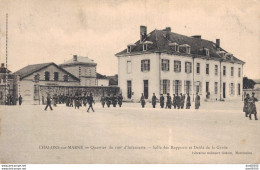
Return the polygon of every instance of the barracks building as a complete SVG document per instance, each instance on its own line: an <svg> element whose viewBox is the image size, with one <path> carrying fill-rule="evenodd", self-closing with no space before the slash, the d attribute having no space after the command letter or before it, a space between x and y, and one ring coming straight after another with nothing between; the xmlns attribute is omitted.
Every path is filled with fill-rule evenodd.
<svg viewBox="0 0 260 170"><path fill-rule="evenodd" d="M148 34L146 26L140 26L140 40L127 45L125 50L114 55L118 58L118 85L122 91L123 99L139 101L142 92L146 99L151 99L154 92L158 98L160 94L166 95L168 92L171 96L174 94L185 94L189 93L193 101L197 91L203 100L242 100L243 66L245 63L234 56L222 48L220 44L220 38L214 42L202 39L200 35L192 36L187 36L178 34L172 32L170 26L162 30L154 30Z"/></svg>

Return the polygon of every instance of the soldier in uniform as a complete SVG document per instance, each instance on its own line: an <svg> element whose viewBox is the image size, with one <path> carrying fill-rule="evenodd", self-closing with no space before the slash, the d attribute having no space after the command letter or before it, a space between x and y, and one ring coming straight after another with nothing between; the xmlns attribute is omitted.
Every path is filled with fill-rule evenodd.
<svg viewBox="0 0 260 170"><path fill-rule="evenodd" d="M53 104L55 108L57 105L57 99L58 101L57 96L58 95L54 94L53 99Z"/></svg>
<svg viewBox="0 0 260 170"><path fill-rule="evenodd" d="M171 109L171 105L172 105L171 101L171 97L168 92L167 95L166 108L167 108Z"/></svg>
<svg viewBox="0 0 260 170"><path fill-rule="evenodd" d="M195 103L195 109L199 109L200 105L200 96L198 95L198 91L196 94Z"/></svg>
<svg viewBox="0 0 260 170"><path fill-rule="evenodd" d="M83 100L83 104L86 108L87 100L86 93L84 93Z"/></svg>
<svg viewBox="0 0 260 170"><path fill-rule="evenodd" d="M142 107L143 109L145 105L145 99L143 94L142 92L140 100Z"/></svg>
<svg viewBox="0 0 260 170"><path fill-rule="evenodd" d="M176 105L179 110L180 108L180 104L181 100L180 102L180 97L177 92L176 97Z"/></svg>
<svg viewBox="0 0 260 170"><path fill-rule="evenodd" d="M114 94L112 98L112 101L113 107L116 107L117 103L117 98L115 94Z"/></svg>
<svg viewBox="0 0 260 170"><path fill-rule="evenodd" d="M20 94L18 101L19 99L19 105L23 104L22 103L22 96Z"/></svg>
<svg viewBox="0 0 260 170"><path fill-rule="evenodd" d="M189 93L187 93L186 107L186 109L190 109L191 103Z"/></svg>
<svg viewBox="0 0 260 170"><path fill-rule="evenodd" d="M173 105L175 110L177 105L176 102L176 97L174 93L173 95Z"/></svg>
<svg viewBox="0 0 260 170"><path fill-rule="evenodd" d="M123 98L121 93L118 97L118 102L120 108L122 105Z"/></svg>
<svg viewBox="0 0 260 170"><path fill-rule="evenodd" d="M162 93L160 96L160 104L161 108L164 108L164 97Z"/></svg>
<svg viewBox="0 0 260 170"><path fill-rule="evenodd" d="M102 96L100 101L101 101L102 106L104 109L105 102L105 98L106 97Z"/></svg>
<svg viewBox="0 0 260 170"><path fill-rule="evenodd" d="M249 98L250 98L249 94L246 94L246 96L244 100L244 103L243 112L245 112L245 117L248 117L249 111Z"/></svg>
<svg viewBox="0 0 260 170"><path fill-rule="evenodd" d="M110 107L111 103L111 99L109 93L107 97L106 96L106 101L107 107Z"/></svg>
<svg viewBox="0 0 260 170"><path fill-rule="evenodd" d="M92 104L94 103L95 104L92 94L91 92L90 95L88 99L88 101L89 107L87 111L88 113L90 108L91 108L94 113L94 110Z"/></svg>
<svg viewBox="0 0 260 170"><path fill-rule="evenodd" d="M185 99L184 94L183 96L181 92L180 95L180 106L182 110L184 107L184 101Z"/></svg>
<svg viewBox="0 0 260 170"><path fill-rule="evenodd" d="M45 109L44 108L45 112L49 106L51 110L53 110L51 106L51 98L50 94L47 94L47 98L46 99L47 103Z"/></svg>
<svg viewBox="0 0 260 170"><path fill-rule="evenodd" d="M154 92L153 94L152 99L152 104L154 109L156 105L156 101L157 99Z"/></svg>
<svg viewBox="0 0 260 170"><path fill-rule="evenodd" d="M251 97L249 99L249 118L251 121L251 115L254 114L255 118L255 120L258 120L257 116L257 112L255 102L258 102L258 99L254 97L254 94L256 93L253 92Z"/></svg>

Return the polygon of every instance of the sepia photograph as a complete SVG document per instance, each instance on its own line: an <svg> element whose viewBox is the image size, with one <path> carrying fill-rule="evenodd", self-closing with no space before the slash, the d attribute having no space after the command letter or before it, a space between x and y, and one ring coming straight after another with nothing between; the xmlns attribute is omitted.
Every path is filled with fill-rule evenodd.
<svg viewBox="0 0 260 170"><path fill-rule="evenodd" d="M21 164L20 169L27 164L244 164L242 169L258 170L260 161L260 124L257 113L260 108L260 39L260 0L254 0L139 0L11 0L0 0L0 160L1 168L11 168L7 165Z"/></svg>

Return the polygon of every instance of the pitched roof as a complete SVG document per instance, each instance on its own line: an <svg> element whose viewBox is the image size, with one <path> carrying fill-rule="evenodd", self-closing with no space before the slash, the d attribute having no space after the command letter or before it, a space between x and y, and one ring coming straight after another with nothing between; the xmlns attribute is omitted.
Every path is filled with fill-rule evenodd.
<svg viewBox="0 0 260 170"><path fill-rule="evenodd" d="M118 85L118 75L117 74L113 76L107 76L107 77L109 80L109 86L113 86Z"/></svg>
<svg viewBox="0 0 260 170"><path fill-rule="evenodd" d="M253 79L253 80L256 84L260 84L260 79Z"/></svg>
<svg viewBox="0 0 260 170"><path fill-rule="evenodd" d="M147 51L143 51L143 42L140 43L140 40L137 41L134 46L131 47L131 53L127 53L127 49L124 50L114 55L118 56L133 55L134 55L142 53L152 53L157 52L181 55L193 56L202 58L207 56L201 54L201 50L206 47L209 51L210 57L210 59L217 59L219 60L223 58L216 52L221 51L228 52L221 48L217 49L216 43L196 37L191 37L171 32L170 31L167 37L166 34L167 34L166 30L153 30L153 31L149 33L144 41L150 41L153 43L148 45L148 49ZM181 51L181 49L180 48L180 52L175 52L171 46L169 44L171 43L177 43L178 45L182 45L186 44L190 46L190 53L192 54L187 54ZM244 63L244 62L235 57L234 58L234 62ZM227 57L225 61L231 61L231 57Z"/></svg>
<svg viewBox="0 0 260 170"><path fill-rule="evenodd" d="M106 76L99 73L96 73L96 78L99 79L108 79Z"/></svg>
<svg viewBox="0 0 260 170"><path fill-rule="evenodd" d="M57 67L59 69L63 71L67 74L74 78L75 79L79 81L79 79L73 75L57 65L55 63L51 62L49 63L45 63L37 64L29 65L19 70L14 73L15 74L20 76L20 79L22 79L30 75L43 69L49 67L47 66L53 65Z"/></svg>
<svg viewBox="0 0 260 170"><path fill-rule="evenodd" d="M66 61L62 64L60 64L60 66L71 65L75 65L84 64L93 65L93 66L97 65L93 60L87 57L77 56L76 55L76 59L75 61L73 57L72 59Z"/></svg>

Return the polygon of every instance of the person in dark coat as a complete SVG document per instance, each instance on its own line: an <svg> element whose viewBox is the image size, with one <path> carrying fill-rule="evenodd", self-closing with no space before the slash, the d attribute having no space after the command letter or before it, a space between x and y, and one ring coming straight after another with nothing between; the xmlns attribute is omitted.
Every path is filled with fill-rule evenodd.
<svg viewBox="0 0 260 170"><path fill-rule="evenodd" d="M166 108L172 109L171 108L172 104L171 101L171 97L168 92L167 95Z"/></svg>
<svg viewBox="0 0 260 170"><path fill-rule="evenodd" d="M173 95L173 103L172 101L174 108L175 110L177 105L176 102L176 97L174 93Z"/></svg>
<svg viewBox="0 0 260 170"><path fill-rule="evenodd" d="M110 107L111 103L111 99L109 93L107 97L106 96L106 101L107 107Z"/></svg>
<svg viewBox="0 0 260 170"><path fill-rule="evenodd" d="M249 113L249 98L250 98L249 94L246 94L246 96L244 100L244 103L243 112L245 112L245 117L248 117Z"/></svg>
<svg viewBox="0 0 260 170"><path fill-rule="evenodd" d="M185 97L186 96L182 95L182 93L180 93L180 106L182 110L184 107Z"/></svg>
<svg viewBox="0 0 260 170"><path fill-rule="evenodd" d="M113 107L116 107L117 103L117 98L115 94L114 94L112 98L112 101Z"/></svg>
<svg viewBox="0 0 260 170"><path fill-rule="evenodd" d="M77 95L75 95L74 98L74 103L75 109L78 108L79 110L80 104L80 97Z"/></svg>
<svg viewBox="0 0 260 170"><path fill-rule="evenodd" d="M46 102L45 112L49 106L51 110L53 110L51 106L51 98L49 94L48 93L46 100L47 104Z"/></svg>
<svg viewBox="0 0 260 170"><path fill-rule="evenodd" d="M22 103L22 96L20 94L18 101L19 99L19 105L23 104Z"/></svg>
<svg viewBox="0 0 260 170"><path fill-rule="evenodd" d="M58 101L57 96L58 95L54 94L53 99L53 104L55 108L57 105L57 99Z"/></svg>
<svg viewBox="0 0 260 170"><path fill-rule="evenodd" d="M196 93L195 104L195 109L199 109L200 105L200 95L199 97L198 93Z"/></svg>
<svg viewBox="0 0 260 170"><path fill-rule="evenodd" d="M86 93L85 95L84 93L83 100L83 104L86 108L87 100Z"/></svg>
<svg viewBox="0 0 260 170"><path fill-rule="evenodd" d="M152 100L152 105L154 109L156 107L156 103L157 97L156 99L155 93L153 93Z"/></svg>
<svg viewBox="0 0 260 170"><path fill-rule="evenodd" d="M257 112L255 102L258 102L258 99L254 97L254 94L256 93L253 92L251 97L249 99L249 118L251 121L251 115L253 114L255 118L255 120L258 120L257 116Z"/></svg>
<svg viewBox="0 0 260 170"><path fill-rule="evenodd" d="M187 93L186 107L186 109L190 109L191 103L189 93Z"/></svg>
<svg viewBox="0 0 260 170"><path fill-rule="evenodd" d="M142 107L143 109L145 105L145 99L143 93L142 94L140 100Z"/></svg>
<svg viewBox="0 0 260 170"><path fill-rule="evenodd" d="M106 97L102 96L100 101L101 101L102 106L104 109L105 102L105 98Z"/></svg>
<svg viewBox="0 0 260 170"><path fill-rule="evenodd" d="M160 96L160 104L161 108L164 108L164 97L162 93Z"/></svg>
<svg viewBox="0 0 260 170"><path fill-rule="evenodd" d="M92 107L93 103L95 104L92 94L91 92L90 95L88 99L88 101L89 107L87 111L88 113L90 108L91 108L94 113L93 105Z"/></svg>
<svg viewBox="0 0 260 170"><path fill-rule="evenodd" d="M122 105L123 98L122 95L123 94L119 94L118 99L118 104L120 108Z"/></svg>
<svg viewBox="0 0 260 170"><path fill-rule="evenodd" d="M176 105L179 110L181 105L180 97L177 92L176 97Z"/></svg>

